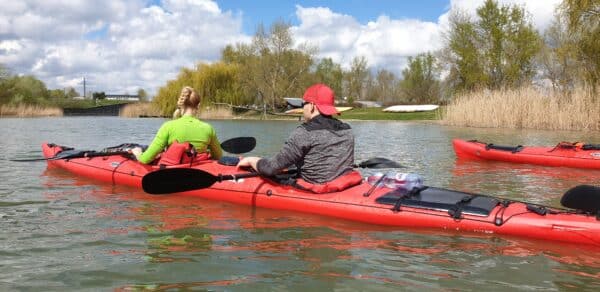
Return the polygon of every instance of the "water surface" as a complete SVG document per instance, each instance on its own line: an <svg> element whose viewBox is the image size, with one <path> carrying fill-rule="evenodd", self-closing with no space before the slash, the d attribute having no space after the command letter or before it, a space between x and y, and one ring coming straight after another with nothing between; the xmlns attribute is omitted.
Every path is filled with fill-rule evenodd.
<svg viewBox="0 0 600 292"><path fill-rule="evenodd" d="M60 170L46 169L46 162L12 162L7 159L41 157L40 144L45 141L82 148L100 149L126 142L149 143L164 119L129 119L106 117L74 117L66 118L0 119L0 269L0 290L175 290L179 289L245 291L304 291L359 290L382 291L413 290L595 290L600 288L600 253L588 247L503 237L381 227L318 216L277 210L257 209L201 199L172 196L151 196L132 188L104 184ZM356 137L356 162L373 157L389 158L407 166L404 170L421 174L430 185L558 206L562 192L578 184L598 184L600 171L487 162L456 161L451 145L451 138L477 139L507 145L553 145L560 141L583 141L600 143L600 137L592 133L458 128L411 122L380 122L352 121ZM248 155L269 155L275 153L298 123L293 121L212 121L222 141L236 136L254 136L259 141L256 149Z"/></svg>

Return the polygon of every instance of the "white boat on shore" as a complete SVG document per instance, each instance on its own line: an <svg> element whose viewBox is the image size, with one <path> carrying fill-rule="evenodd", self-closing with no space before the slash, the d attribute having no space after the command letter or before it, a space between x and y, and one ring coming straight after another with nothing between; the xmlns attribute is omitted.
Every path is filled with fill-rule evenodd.
<svg viewBox="0 0 600 292"><path fill-rule="evenodd" d="M413 112L430 111L435 110L440 107L437 105L394 105L396 106L391 106L384 109L382 110L385 112Z"/></svg>

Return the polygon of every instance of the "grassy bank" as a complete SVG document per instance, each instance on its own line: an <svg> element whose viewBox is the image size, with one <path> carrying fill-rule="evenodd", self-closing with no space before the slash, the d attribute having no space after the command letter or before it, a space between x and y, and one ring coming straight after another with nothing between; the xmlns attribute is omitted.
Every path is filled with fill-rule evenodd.
<svg viewBox="0 0 600 292"><path fill-rule="evenodd" d="M0 117L51 117L63 116L63 112L61 108L36 105L28 105L23 104L19 105L0 105Z"/></svg>
<svg viewBox="0 0 600 292"><path fill-rule="evenodd" d="M355 108L348 111L343 112L340 117L341 119L356 120L436 120L440 119L440 109L426 112L413 112L403 113L383 112L382 109L384 108Z"/></svg>
<svg viewBox="0 0 600 292"><path fill-rule="evenodd" d="M355 108L351 110L343 112L339 118L345 120L436 120L440 119L440 110L426 112L404 113L397 113L383 112L381 108ZM265 118L270 120L282 119L289 120L298 120L301 115L268 114L264 117L262 113L257 111L248 111L244 113L237 114L233 114L229 108L225 107L208 107L201 110L199 116L203 119L261 119ZM127 105L121 111L121 116L126 117L155 116L160 116L160 112L154 108L151 103L136 103Z"/></svg>
<svg viewBox="0 0 600 292"><path fill-rule="evenodd" d="M599 92L594 93L584 89L577 89L569 96L548 92L543 92L537 89L529 87L515 90L483 91L464 94L455 97L454 101L445 109L443 124L472 127L518 128L560 130L600 131L600 101Z"/></svg>

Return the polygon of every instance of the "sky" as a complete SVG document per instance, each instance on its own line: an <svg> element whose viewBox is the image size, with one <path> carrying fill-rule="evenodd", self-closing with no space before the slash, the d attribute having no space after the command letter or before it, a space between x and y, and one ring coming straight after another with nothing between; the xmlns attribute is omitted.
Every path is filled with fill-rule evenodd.
<svg viewBox="0 0 600 292"><path fill-rule="evenodd" d="M140 88L152 95L169 80L174 79L183 67L192 68L199 62L211 63L219 60L222 49L225 45L250 42L257 26L261 24L267 28L275 21L282 20L291 24L291 31L297 44L307 43L319 48L316 58L330 57L347 70L353 57L364 56L372 68L384 68L399 75L406 66L408 57L440 49L443 45L443 33L447 27L448 16L452 11L461 10L473 16L484 0L423 0L419 1L389 0L352 0L306 1L276 0L268 1L220 0L43 0L0 0L0 62L14 74L32 75L45 82L49 90L73 87L82 95L84 77L87 92L102 91L108 94L135 94ZM502 4L516 4L525 7L535 28L542 32L551 22L559 0L498 0Z"/></svg>

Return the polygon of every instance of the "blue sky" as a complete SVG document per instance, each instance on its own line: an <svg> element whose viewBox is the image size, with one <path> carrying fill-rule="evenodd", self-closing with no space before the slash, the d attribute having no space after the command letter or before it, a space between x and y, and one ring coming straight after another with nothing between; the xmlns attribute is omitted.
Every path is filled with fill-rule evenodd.
<svg viewBox="0 0 600 292"><path fill-rule="evenodd" d="M371 70L383 68L400 76L407 63L408 58L422 53L439 51L444 45L443 34L447 27L448 14L458 9L474 17L475 11L486 0L423 0L419 1L389 0L358 0L302 1L276 0L270 1L214 0L103 0L101 6L97 0L64 1L60 0L19 0L15 1L2 1L0 12L0 62L15 74L31 74L45 82L49 89L73 87L82 92L82 78L86 78L89 89L113 94L133 93L142 88L152 95L169 80L174 79L183 67L191 68L200 63L212 63L218 61L223 47L238 43L249 43L259 22L267 28L278 19L290 22L295 45L308 44L319 49L314 58L331 58L346 70L355 57L365 57ZM532 22L538 30L543 31L553 18L554 10L561 0L497 0L501 5L512 4L522 5L530 13Z"/></svg>
<svg viewBox="0 0 600 292"><path fill-rule="evenodd" d="M450 4L449 0L423 0L419 1L401 0L348 0L312 1L291 1L287 0L265 1L223 0L219 0L218 3L223 10L229 10L235 13L243 13L243 28L244 32L250 34L254 33L256 26L260 23L267 25L279 19L291 22L292 25L298 25L298 20L296 16L296 5L307 7L327 7L336 12L353 16L361 23L363 24L376 19L382 15L386 15L394 19L402 19L411 18L434 22L448 9Z"/></svg>

